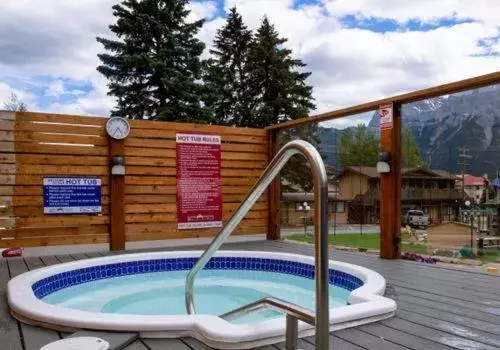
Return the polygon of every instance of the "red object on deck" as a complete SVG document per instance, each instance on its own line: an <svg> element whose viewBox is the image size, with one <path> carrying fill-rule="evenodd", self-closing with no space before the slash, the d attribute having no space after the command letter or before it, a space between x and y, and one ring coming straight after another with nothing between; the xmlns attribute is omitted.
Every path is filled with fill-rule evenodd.
<svg viewBox="0 0 500 350"><path fill-rule="evenodd" d="M22 254L22 249L20 248L9 248L2 251L2 256L5 257L12 257L21 256Z"/></svg>

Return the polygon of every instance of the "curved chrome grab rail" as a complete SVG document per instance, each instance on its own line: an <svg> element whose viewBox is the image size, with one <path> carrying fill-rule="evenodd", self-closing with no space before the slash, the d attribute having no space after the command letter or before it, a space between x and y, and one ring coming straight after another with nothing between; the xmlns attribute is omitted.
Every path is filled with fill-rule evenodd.
<svg viewBox="0 0 500 350"><path fill-rule="evenodd" d="M283 146L264 171L235 212L189 272L186 279L186 288L185 301L188 314L196 314L193 298L193 285L196 274L201 270L234 230L262 194L292 156L299 153L306 158L310 164L313 176L315 200L315 259L316 293L316 320L315 325L316 329L315 336L317 349L329 349L329 296L328 292L329 286L328 278L329 274L328 243L328 233L327 204L328 186L326 170L322 159L319 153L310 143L299 140L289 142Z"/></svg>

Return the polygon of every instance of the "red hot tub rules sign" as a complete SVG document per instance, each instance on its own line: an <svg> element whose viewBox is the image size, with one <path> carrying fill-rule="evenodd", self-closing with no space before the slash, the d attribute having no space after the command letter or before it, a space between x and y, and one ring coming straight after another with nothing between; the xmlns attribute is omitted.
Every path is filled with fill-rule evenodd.
<svg viewBox="0 0 500 350"><path fill-rule="evenodd" d="M221 137L217 135L191 134L180 134L176 135L177 185L177 201L178 229L213 228L222 226L222 208L220 180L221 168Z"/></svg>

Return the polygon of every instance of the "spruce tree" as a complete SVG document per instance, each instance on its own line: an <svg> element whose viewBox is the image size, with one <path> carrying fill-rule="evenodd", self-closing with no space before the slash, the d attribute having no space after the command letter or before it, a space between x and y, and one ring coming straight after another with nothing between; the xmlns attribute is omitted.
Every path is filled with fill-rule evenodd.
<svg viewBox="0 0 500 350"><path fill-rule="evenodd" d="M160 120L202 122L207 121L207 115L201 106L200 99L202 86L197 82L201 77L201 63L200 56L204 49L204 44L195 37L203 24L203 20L188 23L186 19L190 12L186 6L189 0L125 0L113 7L113 14L117 19L116 23L108 26L117 37L117 41L100 37L96 40L102 44L107 52L97 55L103 63L96 69L109 79L109 94L117 99L116 109L112 111L112 115L136 119L153 119Z"/></svg>
<svg viewBox="0 0 500 350"><path fill-rule="evenodd" d="M265 16L249 50L248 68L250 77L250 87L253 95L257 98L258 102L252 109L251 118L248 118L240 124L257 127L263 127L285 121L307 116L310 110L315 108L312 95L312 87L306 84L305 80L309 77L311 73L301 71L305 65L301 60L292 58L291 51L283 46L288 40L284 38L280 38L278 33Z"/></svg>
<svg viewBox="0 0 500 350"><path fill-rule="evenodd" d="M306 65L300 60L292 58L292 51L283 46L288 40L284 38L280 38L278 33L265 16L256 33L249 51L248 65L250 89L254 101L249 118L242 120L240 126L263 127L285 121L307 116L310 110L315 108L312 95L312 87L306 84L306 80L311 73L302 71ZM313 188L311 171L305 159L297 156L290 159L282 173L283 177L291 184L297 184L305 191L309 191ZM309 142L318 149L320 140L318 136L318 124L313 124L305 126L281 131L279 141L281 145L294 139L301 139ZM284 190L292 190L293 186L284 185Z"/></svg>
<svg viewBox="0 0 500 350"><path fill-rule="evenodd" d="M234 7L230 11L225 26L217 31L214 41L214 47L210 51L212 58L207 60L203 77L205 88L204 103L213 116L214 122L218 124L240 125L242 119L248 117L251 105L251 98L249 94L248 77L246 62L252 37L251 31L244 24L241 16Z"/></svg>

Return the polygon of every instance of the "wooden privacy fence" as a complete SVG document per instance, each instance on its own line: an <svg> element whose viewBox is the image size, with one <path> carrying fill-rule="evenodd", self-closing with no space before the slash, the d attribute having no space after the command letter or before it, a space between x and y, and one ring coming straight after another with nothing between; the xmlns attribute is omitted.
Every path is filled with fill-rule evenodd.
<svg viewBox="0 0 500 350"><path fill-rule="evenodd" d="M70 244L110 243L112 217L111 213L124 221L117 224L113 231L124 236L126 241L132 241L213 236L219 229L177 230L176 178L176 133L206 133L220 135L222 140L221 167L222 204L224 221L228 219L266 166L268 159L267 135L266 130L150 121L130 121L131 128L130 135L123 141L110 141L105 132L106 118L60 115L23 112L0 112L0 247L23 247ZM102 213L95 215L43 215L43 176L98 176L102 181ZM234 234L253 234L266 233L268 228L268 198L265 194L251 210L236 230ZM119 149L125 157L126 174L120 203L111 203L110 184L115 179L110 176L110 157Z"/></svg>

